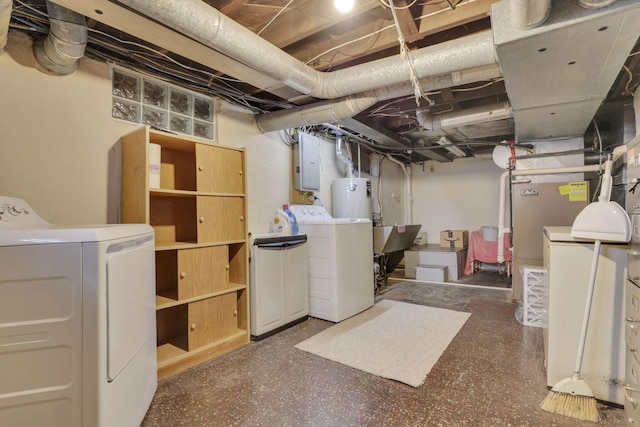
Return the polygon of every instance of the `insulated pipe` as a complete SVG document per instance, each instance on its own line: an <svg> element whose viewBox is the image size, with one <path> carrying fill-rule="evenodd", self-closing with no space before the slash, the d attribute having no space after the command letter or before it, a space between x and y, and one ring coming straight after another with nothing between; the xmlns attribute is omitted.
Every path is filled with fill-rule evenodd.
<svg viewBox="0 0 640 427"><path fill-rule="evenodd" d="M497 262L502 263L505 261L504 256L504 247L503 242L505 234L511 231L510 227L505 227L506 193L507 179L511 176L519 176L542 175L566 173L595 172L599 171L603 165L589 165L587 166L581 166L560 168L506 171L501 174L500 181L500 191L498 227L498 247ZM627 145L621 145L614 149L612 155L612 161L615 162L618 158L626 153L627 149Z"/></svg>
<svg viewBox="0 0 640 427"><path fill-rule="evenodd" d="M402 61L399 55L331 72L316 71L221 13L202 0L121 0L121 3L193 39L307 95L319 98L330 99L358 93L407 81L409 77L408 65ZM497 63L492 32L486 31L411 52L417 78L440 74Z"/></svg>
<svg viewBox="0 0 640 427"><path fill-rule="evenodd" d="M347 170L347 178L353 177L354 167L353 162L350 155L348 157L344 152L346 148L346 141L343 146L343 136L339 133L336 137L336 157L340 160L345 163Z"/></svg>
<svg viewBox="0 0 640 427"><path fill-rule="evenodd" d="M43 40L37 40L33 47L34 55L39 64L51 72L58 75L69 75L77 69L79 59L83 58L88 38L85 17L72 11L47 0L47 10L49 14L50 26L49 35Z"/></svg>
<svg viewBox="0 0 640 427"><path fill-rule="evenodd" d="M640 136L640 86L638 86L634 92L633 103L634 110L635 116L635 123L636 137Z"/></svg>
<svg viewBox="0 0 640 427"><path fill-rule="evenodd" d="M425 129L431 131L435 131L469 125L499 120L513 117L513 112L508 102L503 102L452 112L434 115L430 113L428 109L418 110L416 113L416 117L421 126Z"/></svg>
<svg viewBox="0 0 640 427"><path fill-rule="evenodd" d="M279 130L319 124L327 122L338 122L352 117L381 101L392 99L413 94L414 90L410 81L402 84L394 85L344 97L273 112L256 116L256 124L263 133ZM448 74L420 79L419 83L425 92L463 84L489 80L500 76L500 70L496 64L472 69L458 71Z"/></svg>
<svg viewBox="0 0 640 427"><path fill-rule="evenodd" d="M12 0L0 0L0 54L2 53L7 43L10 20L11 15L12 11Z"/></svg>
<svg viewBox="0 0 640 427"><path fill-rule="evenodd" d="M510 15L510 19L513 26L518 29L524 30L534 28L539 26L547 20L551 11L551 0L509 0Z"/></svg>
<svg viewBox="0 0 640 427"><path fill-rule="evenodd" d="M597 9L605 7L610 5L614 3L616 0L579 0L579 3L582 7L590 9Z"/></svg>
<svg viewBox="0 0 640 427"><path fill-rule="evenodd" d="M392 157L390 154L387 154L387 158L391 161L399 165L402 169L404 174L405 190L405 202L404 217L405 225L412 225L412 204L413 200L412 196L411 177L411 167L406 165Z"/></svg>

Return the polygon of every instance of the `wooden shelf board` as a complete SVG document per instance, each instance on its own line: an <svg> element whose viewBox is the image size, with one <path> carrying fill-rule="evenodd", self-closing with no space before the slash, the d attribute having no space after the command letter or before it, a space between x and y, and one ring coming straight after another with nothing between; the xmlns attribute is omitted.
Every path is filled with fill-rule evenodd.
<svg viewBox="0 0 640 427"><path fill-rule="evenodd" d="M175 250L186 249L207 247L214 246L218 246L240 244L246 243L246 240L231 240L229 241L207 242L203 243L189 242L156 242L155 251Z"/></svg>
<svg viewBox="0 0 640 427"><path fill-rule="evenodd" d="M158 189L149 189L150 196L179 197L185 197L208 196L231 197L245 197L245 193L236 193L214 192L201 192L189 190L185 190L167 189L160 188Z"/></svg>
<svg viewBox="0 0 640 427"><path fill-rule="evenodd" d="M173 294L168 292L164 292L164 295L156 295L156 310L160 310L193 302L230 293L239 291L247 288L247 285L230 283L231 287L225 289L217 292L206 294L191 298L180 300L177 299L177 290L174 296Z"/></svg>
<svg viewBox="0 0 640 427"><path fill-rule="evenodd" d="M181 348L182 340L187 338L180 337L174 342L165 343L158 347L158 379L163 379L217 356L224 354L241 346L249 343L249 335L247 330L242 329L238 329L236 333L203 347L193 350L189 352Z"/></svg>

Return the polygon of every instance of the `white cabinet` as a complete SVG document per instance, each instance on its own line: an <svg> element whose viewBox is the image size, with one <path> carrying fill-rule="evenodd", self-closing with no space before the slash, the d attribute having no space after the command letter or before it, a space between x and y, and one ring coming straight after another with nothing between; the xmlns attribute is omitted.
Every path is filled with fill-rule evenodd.
<svg viewBox="0 0 640 427"><path fill-rule="evenodd" d="M544 227L544 263L548 273L548 289L545 293L547 300L545 304L548 309L544 325L544 337L547 372L547 385L552 386L562 379L571 376L574 370L585 304L594 246L593 242L577 242L570 237L570 227ZM624 320L627 245L602 243L582 366L582 377L590 387L597 399L618 404L624 404L625 353Z"/></svg>
<svg viewBox="0 0 640 427"><path fill-rule="evenodd" d="M250 271L251 283L251 335L254 340L262 339L308 317L309 311L309 292L308 263L306 235L267 237L254 239L251 249Z"/></svg>

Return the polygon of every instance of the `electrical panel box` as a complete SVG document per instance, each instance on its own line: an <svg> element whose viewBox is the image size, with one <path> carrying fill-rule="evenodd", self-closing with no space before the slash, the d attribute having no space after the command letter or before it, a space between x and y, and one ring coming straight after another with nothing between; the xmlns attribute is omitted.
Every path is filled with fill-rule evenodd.
<svg viewBox="0 0 640 427"><path fill-rule="evenodd" d="M320 191L320 140L317 136L299 132L297 142L293 147L294 153L294 188L299 191Z"/></svg>

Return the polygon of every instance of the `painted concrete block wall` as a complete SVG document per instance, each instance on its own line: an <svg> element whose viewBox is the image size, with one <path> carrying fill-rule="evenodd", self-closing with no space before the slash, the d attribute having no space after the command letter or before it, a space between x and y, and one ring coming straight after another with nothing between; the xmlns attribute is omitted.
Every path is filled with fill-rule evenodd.
<svg viewBox="0 0 640 427"><path fill-rule="evenodd" d="M382 225L401 225L405 224L405 217L406 201L404 173L400 167L387 158L381 157L379 164L379 175L372 178L373 208L373 212L382 212ZM413 221L414 225L417 222Z"/></svg>
<svg viewBox="0 0 640 427"><path fill-rule="evenodd" d="M0 57L0 130L0 194L26 199L45 220L57 225L101 224L119 222L120 189L120 156L119 137L140 126L113 119L111 115L111 83L107 64L83 58L78 70L69 76L53 76L40 71L33 57L30 37L12 34L4 53ZM253 113L222 101L216 120L218 143L246 148L248 209L248 231L255 234L267 233L273 212L283 204L289 202L290 147L284 143L280 131L262 135L254 124ZM398 166L386 161L382 170L384 216L392 223L402 223L403 214L402 205L391 196L403 193L402 172ZM336 164L335 141L323 139L321 145L321 191L316 194L322 204L332 213L331 186L333 179L344 176ZM372 198L377 198L375 183Z"/></svg>
<svg viewBox="0 0 640 427"><path fill-rule="evenodd" d="M62 77L48 75L38 70L31 49L31 41L28 37L12 35L4 53L0 57L0 130L0 194L22 198L28 201L36 212L52 223L58 225L117 223L120 200L120 164L119 137L140 126L116 120L111 117L111 84L107 64L83 58L78 70L71 75ZM223 102L217 118L217 137L221 144L246 147L249 172L247 178L249 231L263 233L269 230L261 216L267 207L276 207L288 201L289 148L280 141L277 134L261 135L253 123L252 114Z"/></svg>
<svg viewBox="0 0 640 427"><path fill-rule="evenodd" d="M422 230L427 232L428 243L439 243L439 232L448 229L477 230L484 226L498 226L499 178L503 171L490 159L464 158L448 163L426 162L423 170L421 165L413 165L413 222L422 224Z"/></svg>
<svg viewBox="0 0 640 427"><path fill-rule="evenodd" d="M110 116L111 105L110 84L107 65L89 60L82 60L80 67L73 75L61 77L48 75L38 70L31 49L31 41L27 36L12 37L0 59L0 174L0 194L22 198L28 201L36 212L50 222L61 225L106 223L109 210L117 209L109 199L109 182L118 171L110 170L110 163L115 155L113 148L121 135L136 128L131 125L113 120Z"/></svg>

